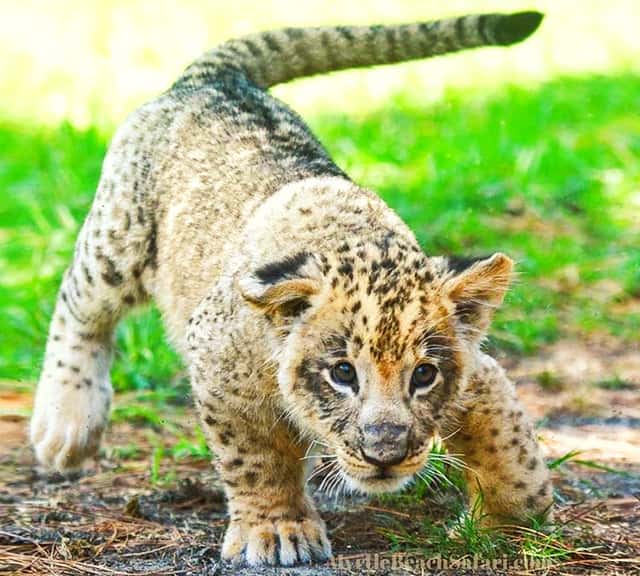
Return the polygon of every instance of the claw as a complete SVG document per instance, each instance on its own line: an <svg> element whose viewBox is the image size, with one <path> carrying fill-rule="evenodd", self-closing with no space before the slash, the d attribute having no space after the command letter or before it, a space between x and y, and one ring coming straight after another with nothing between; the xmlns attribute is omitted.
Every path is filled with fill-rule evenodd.
<svg viewBox="0 0 640 576"><path fill-rule="evenodd" d="M318 519L306 518L298 521L280 520L255 524L237 523L230 525L225 536L222 553L223 559L239 564L245 563L251 566L277 565L288 566L315 561L321 562L329 559L332 554L324 523Z"/></svg>

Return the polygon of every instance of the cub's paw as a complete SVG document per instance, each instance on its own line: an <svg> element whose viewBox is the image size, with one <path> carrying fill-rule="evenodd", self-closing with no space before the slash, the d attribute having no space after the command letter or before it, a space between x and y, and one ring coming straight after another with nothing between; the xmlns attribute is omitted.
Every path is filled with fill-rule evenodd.
<svg viewBox="0 0 640 576"><path fill-rule="evenodd" d="M103 431L106 427L111 397L110 391L101 390L88 395L86 390L80 390L62 386L56 390L53 386L47 389L38 390L30 429L31 441L38 461L48 469L60 472L66 472L78 469L84 460L97 452Z"/></svg>
<svg viewBox="0 0 640 576"><path fill-rule="evenodd" d="M253 524L238 522L231 523L225 535L222 551L222 559L239 564L245 563L251 566L270 565L290 566L298 563L321 562L329 559L332 554L324 523L321 519L308 517L298 521L286 520L265 521Z"/></svg>

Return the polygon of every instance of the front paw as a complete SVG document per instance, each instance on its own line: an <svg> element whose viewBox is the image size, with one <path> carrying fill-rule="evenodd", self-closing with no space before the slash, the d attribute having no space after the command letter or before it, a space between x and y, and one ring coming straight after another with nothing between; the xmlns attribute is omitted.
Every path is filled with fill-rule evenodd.
<svg viewBox="0 0 640 576"><path fill-rule="evenodd" d="M332 554L324 523L320 518L303 517L302 519L290 520L275 519L252 523L240 521L230 523L225 536L222 551L222 559L240 564L245 562L250 566L273 565L289 566L299 563L320 562L328 560Z"/></svg>

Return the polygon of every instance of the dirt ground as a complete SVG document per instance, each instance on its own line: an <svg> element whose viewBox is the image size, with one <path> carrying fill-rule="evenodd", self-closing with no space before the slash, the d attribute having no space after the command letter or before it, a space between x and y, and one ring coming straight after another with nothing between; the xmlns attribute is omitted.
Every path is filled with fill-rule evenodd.
<svg viewBox="0 0 640 576"><path fill-rule="evenodd" d="M346 498L336 501L317 493L340 564L288 569L242 569L221 564L218 555L225 524L225 507L222 493L210 464L200 456L158 459L158 446L170 446L185 435L191 435L195 419L189 409L167 406L166 422L159 426L129 418L112 423L100 458L82 474L69 478L42 475L35 467L26 434L31 395L11 391L8 385L0 389L0 574L131 575L305 574L311 575L380 573L424 573L424 567L389 564L395 557L389 541L395 525L418 531L433 514L446 514L446 500L441 494L426 502L389 504L389 500ZM536 573L559 574L640 574L640 350L603 342L563 341L530 359L501 359L517 383L521 397L539 424L538 432L550 462L576 449L582 453L554 469L557 507L556 524L561 526L567 553L553 567ZM494 574L535 573L532 567L502 569L485 567L477 573ZM472 572L465 568L442 572L463 574ZM117 405L131 401L126 398L118 398Z"/></svg>

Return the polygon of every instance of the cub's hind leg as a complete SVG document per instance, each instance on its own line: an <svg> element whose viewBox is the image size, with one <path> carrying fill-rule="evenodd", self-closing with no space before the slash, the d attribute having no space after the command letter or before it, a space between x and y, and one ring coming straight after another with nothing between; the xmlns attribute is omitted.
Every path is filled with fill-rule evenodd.
<svg viewBox="0 0 640 576"><path fill-rule="evenodd" d="M50 327L43 366L37 389L31 427L31 439L38 460L46 467L60 471L77 468L84 459L97 451L103 431L107 423L112 395L109 373L112 354L112 334L118 320L128 308L146 299L141 279L150 263L149 248L155 246L151 214L141 203L136 206L130 191L133 175L125 160L125 150L115 142L115 149L107 158L102 178L92 209L83 226L77 241L73 261L63 277ZM118 178L111 178L113 163L124 162L116 172Z"/></svg>
<svg viewBox="0 0 640 576"><path fill-rule="evenodd" d="M441 431L450 452L460 454L467 467L465 472L471 507L475 513L481 515L485 524L517 523L528 523L531 518L549 516L553 500L550 476L535 436L535 432L516 396L514 385L507 377L502 368L491 358L483 354L479 358L477 367L470 381L469 395L457 419L453 419L448 430Z"/></svg>
<svg viewBox="0 0 640 576"><path fill-rule="evenodd" d="M31 440L39 462L49 468L62 471L78 467L84 459L97 451L102 433L107 423L112 394L109 372L111 361L111 332L114 319L103 312L96 316L92 301L93 293L86 292L86 296L82 297L82 287L77 287L81 295L79 299L75 287L77 273L72 266L65 274L59 294L50 328L43 366L37 389L31 426Z"/></svg>

